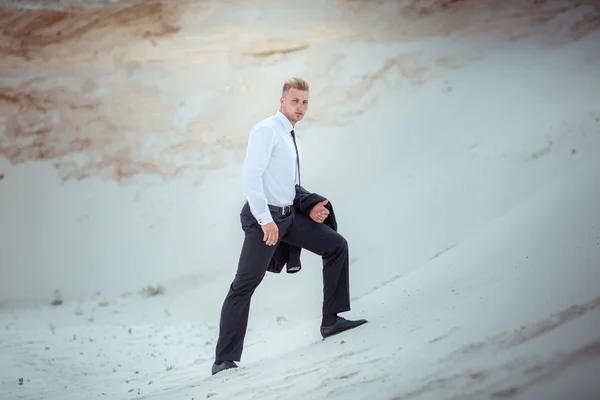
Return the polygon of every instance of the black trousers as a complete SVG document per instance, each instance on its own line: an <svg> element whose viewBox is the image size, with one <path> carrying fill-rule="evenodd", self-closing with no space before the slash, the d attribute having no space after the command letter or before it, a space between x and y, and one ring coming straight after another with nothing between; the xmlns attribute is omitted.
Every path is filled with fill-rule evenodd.
<svg viewBox="0 0 600 400"><path fill-rule="evenodd" d="M335 314L350 310L349 279L349 260L348 245L345 238L325 224L316 222L292 208L292 214L285 216L272 212L273 218L279 229L279 242L273 246L267 246L263 240L264 234L260 225L256 224L246 229L236 274L222 306L219 335L216 348L216 361L240 361L246 332L252 295L266 274L268 265L275 251L277 244L282 241L309 251L323 257L323 315ZM242 212L249 212L247 205Z"/></svg>

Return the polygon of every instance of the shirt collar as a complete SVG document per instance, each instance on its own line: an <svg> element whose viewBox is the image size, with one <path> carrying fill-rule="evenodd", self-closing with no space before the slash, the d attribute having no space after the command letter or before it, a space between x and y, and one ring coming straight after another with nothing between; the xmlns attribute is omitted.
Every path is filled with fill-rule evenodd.
<svg viewBox="0 0 600 400"><path fill-rule="evenodd" d="M294 128L286 116L278 110L275 115L276 117L282 124L288 133L292 131Z"/></svg>

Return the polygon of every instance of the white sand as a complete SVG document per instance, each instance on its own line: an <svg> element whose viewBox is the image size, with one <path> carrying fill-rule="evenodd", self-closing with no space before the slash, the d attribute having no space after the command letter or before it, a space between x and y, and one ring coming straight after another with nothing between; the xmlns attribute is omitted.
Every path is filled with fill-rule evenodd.
<svg viewBox="0 0 600 400"><path fill-rule="evenodd" d="M65 43L28 48L28 60L13 56L27 41L11 39L13 53L2 62L0 113L0 238L0 399L197 399L209 397L217 399L594 399L600 397L600 207L600 31L591 30L599 17L591 2L581 2L565 12L558 3L528 8L515 1L502 8L471 1L458 2L458 12L439 10L433 1L375 3L313 0L305 2L203 3L174 10L140 8L130 31L100 27ZM322 297L320 258L303 252L304 269L295 276L269 274L253 298L247 341L240 368L210 376L221 304L234 273L242 239L238 215L242 202L240 168L249 126L277 109L280 82L292 74L306 77L312 85L309 113L298 129L304 148L303 184L333 201L341 231L350 242L352 310L346 317L369 319L370 324L322 342L318 330ZM139 40L133 30L158 29L160 15L182 27L175 35ZM140 290L158 283L165 294L147 297ZM40 33L46 35L69 27L60 24ZM417 18L419 8L430 5L432 12ZM49 304L59 289L63 304ZM34 138L25 134L43 128ZM515 9L519 18L505 17Z"/></svg>

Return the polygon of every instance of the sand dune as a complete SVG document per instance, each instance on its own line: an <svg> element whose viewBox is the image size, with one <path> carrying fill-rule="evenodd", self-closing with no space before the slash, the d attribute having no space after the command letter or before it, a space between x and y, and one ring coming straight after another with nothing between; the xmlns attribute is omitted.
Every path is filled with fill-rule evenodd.
<svg viewBox="0 0 600 400"><path fill-rule="evenodd" d="M575 1L535 1L525 2L517 0L494 2L471 0L418 0L414 1L380 2L336 0L334 2L352 25L373 41L406 40L435 36L443 36L484 35L488 38L493 37L509 40L520 40L533 35L539 40L551 42L563 42L583 37L598 28L598 3L592 0Z"/></svg>
<svg viewBox="0 0 600 400"><path fill-rule="evenodd" d="M109 50L115 46L114 39L101 41L102 36L114 37L117 33L126 41L138 39L149 39L166 36L176 33L179 29L176 25L179 15L174 6L156 2L154 3L142 3L126 6L121 4L106 6L96 9L81 8L77 10L33 10L3 11L0 15L0 20L3 26L3 41L7 42L3 49L8 54L28 60L40 56L51 57L58 47L70 46L75 52L81 51L75 44L94 43L95 51Z"/></svg>
<svg viewBox="0 0 600 400"><path fill-rule="evenodd" d="M281 81L297 57L312 66L303 72L311 77L318 94L310 119L339 125L373 104L365 96L375 81L397 67L405 78L420 84L450 68L457 68L482 56L468 48L446 51L415 45L397 46L426 38L459 34L479 35L481 30L502 32L489 37L523 39L529 36L575 40L583 36L598 24L598 10L591 1L553 2L530 5L519 1L501 6L469 1L445 2L333 2L334 7L314 1L292 11L306 33L299 38L264 24L265 19L247 19L237 26L227 22L226 15L240 4L233 2L218 6L214 3L174 2L167 3L135 1L106 5L59 1L50 9L6 9L0 12L3 27L1 49L6 57L0 71L5 78L0 88L0 114L6 118L0 152L13 164L34 160L63 160L55 164L64 179L81 178L97 175L118 180L137 174L180 174L192 162L195 171L224 165L209 154L202 154L203 162L191 161L210 148L219 153L225 149L236 149L237 163L245 142L244 130L256 114L268 112L262 81ZM360 55L370 53L368 42L393 40L400 43L366 61ZM228 105L241 108L237 119L226 119ZM271 23L279 11L275 8L264 17ZM352 64L352 76L345 77L348 63ZM160 142L148 149L140 142ZM387 38L374 35L380 29ZM186 160L177 164L171 159Z"/></svg>
<svg viewBox="0 0 600 400"><path fill-rule="evenodd" d="M148 398L283 399L472 399L491 398L596 399L600 393L595 372L599 362L600 197L600 10L594 1L348 1L262 2L35 1L10 0L0 10L0 52L0 306L0 399ZM309 253L303 254L304 268L299 275L268 276L254 296L245 353L239 369L210 377L220 306L234 272L242 237L238 212L244 200L239 177L249 126L276 110L282 81L297 74L311 83L310 111L298 130L304 145L303 181L309 189L326 195L336 207L340 229L350 242L352 317L366 317L371 323L345 335L322 341L318 333L322 297L320 259ZM165 292L147 289L159 284Z"/></svg>

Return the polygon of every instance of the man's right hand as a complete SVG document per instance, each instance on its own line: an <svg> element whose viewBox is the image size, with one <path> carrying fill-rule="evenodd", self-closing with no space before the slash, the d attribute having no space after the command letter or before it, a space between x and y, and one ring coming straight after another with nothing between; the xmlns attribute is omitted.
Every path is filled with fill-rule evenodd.
<svg viewBox="0 0 600 400"><path fill-rule="evenodd" d="M264 233L264 237L263 240L266 244L270 246L276 244L278 240L278 233L279 235L278 227L275 222L274 223L273 221L261 226Z"/></svg>

